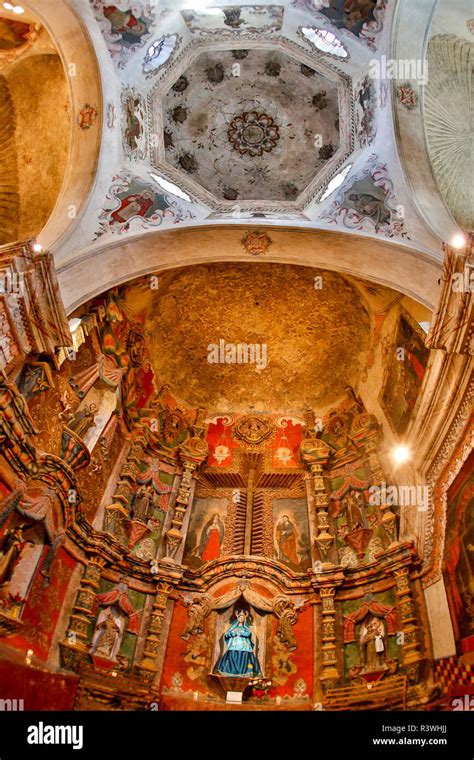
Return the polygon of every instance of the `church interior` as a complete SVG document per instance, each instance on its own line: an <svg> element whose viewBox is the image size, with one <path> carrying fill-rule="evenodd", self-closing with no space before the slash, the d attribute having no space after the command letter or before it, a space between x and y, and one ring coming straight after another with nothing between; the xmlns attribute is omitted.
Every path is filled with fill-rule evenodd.
<svg viewBox="0 0 474 760"><path fill-rule="evenodd" d="M473 105L474 9L467 0L153 0L14 0L0 3L0 694L32 711L453 711L474 700L473 317Z"/></svg>

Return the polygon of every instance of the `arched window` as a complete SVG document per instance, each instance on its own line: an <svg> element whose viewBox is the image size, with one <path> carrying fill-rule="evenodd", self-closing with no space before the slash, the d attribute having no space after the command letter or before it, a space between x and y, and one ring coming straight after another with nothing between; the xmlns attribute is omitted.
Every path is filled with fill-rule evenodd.
<svg viewBox="0 0 474 760"><path fill-rule="evenodd" d="M311 27L302 27L301 32L306 39L313 45L320 50L325 53L337 56L341 58L348 58L348 51L334 34L328 30Z"/></svg>
<svg viewBox="0 0 474 760"><path fill-rule="evenodd" d="M177 34L172 35L167 35L153 41L148 48L143 65L143 69L146 74L154 73L168 61L177 43Z"/></svg>

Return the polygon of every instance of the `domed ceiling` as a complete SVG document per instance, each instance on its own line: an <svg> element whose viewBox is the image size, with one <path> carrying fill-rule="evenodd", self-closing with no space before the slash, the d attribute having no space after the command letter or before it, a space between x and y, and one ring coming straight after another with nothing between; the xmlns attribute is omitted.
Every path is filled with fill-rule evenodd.
<svg viewBox="0 0 474 760"><path fill-rule="evenodd" d="M425 95L426 131L429 153L436 181L447 206L459 224L469 230L474 229L474 199L472 187L472 175L474 168L474 114L473 110L474 86L473 70L474 64L474 43L455 35L450 34L432 36L427 48L429 74Z"/></svg>
<svg viewBox="0 0 474 760"><path fill-rule="evenodd" d="M163 136L166 161L219 200L273 200L294 201L331 159L340 160L344 147L340 150L339 94L338 81L320 73L316 69L277 49L254 49L250 48L203 53L187 67L163 98ZM349 143L347 134L344 139L346 151Z"/></svg>
<svg viewBox="0 0 474 760"><path fill-rule="evenodd" d="M356 386L371 343L371 320L357 288L340 274L290 265L236 263L229 264L199 265L160 275L158 289L150 288L150 278L144 278L123 289L124 307L132 319L143 321L143 330L154 373L161 383L168 384L175 395L191 406L221 411L303 411L307 407L322 409L340 398L348 384ZM227 363L228 347L239 344L259 346L253 363Z"/></svg>
<svg viewBox="0 0 474 760"><path fill-rule="evenodd" d="M359 259L344 263L344 270L394 287L406 258L410 271L414 252L433 269L442 261L436 224L432 229L415 203L398 156L392 121L394 101L412 124L421 118L421 97L413 105L398 81L374 74L373 63L391 58L392 26L399 4L376 0L353 3L336 0L282 0L278 3L202 2L190 4L185 0L136 1L111 4L108 0L75 0L71 4L87 31L96 54L101 82L107 82L102 99L96 94L75 96L71 124L75 144L86 145L92 163L76 162L67 177L72 186L74 177L95 176L93 192L73 204L82 210L54 251L60 285L69 309L90 299L101 288L117 283L125 261L129 266L123 280L153 269L147 257L163 232L214 225L264 224L344 234L345 240L333 238L338 261L348 256L348 246L358 245L357 237L382 241L393 247L394 277L379 272L377 255L370 275ZM289 248L283 252L286 262L312 263ZM430 275L423 278L409 278L411 295ZM91 283L89 272L93 256L99 278ZM133 253L122 255L121 247L133 242ZM54 230L45 229L44 242L55 238ZM419 150L405 163L410 166L417 164ZM266 259L274 259L278 250L274 245ZM229 258L223 247L216 258ZM191 263L178 256L179 266ZM99 161L94 149L100 139Z"/></svg>

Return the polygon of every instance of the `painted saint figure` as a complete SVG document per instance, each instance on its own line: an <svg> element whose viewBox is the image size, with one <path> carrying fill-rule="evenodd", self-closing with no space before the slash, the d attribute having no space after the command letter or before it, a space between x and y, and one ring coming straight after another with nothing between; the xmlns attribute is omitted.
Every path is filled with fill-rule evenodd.
<svg viewBox="0 0 474 760"><path fill-rule="evenodd" d="M145 217L154 204L155 196L154 192L147 190L143 190L142 192L128 195L120 198L121 202L119 208L112 212L110 224L117 223L125 223L130 221L133 217L138 216Z"/></svg>
<svg viewBox="0 0 474 760"><path fill-rule="evenodd" d="M391 218L391 213L382 200L371 194L367 193L352 193L348 196L354 207L362 217L371 219L377 229L386 224L390 224Z"/></svg>
<svg viewBox="0 0 474 760"><path fill-rule="evenodd" d="M298 565L299 561L296 548L297 540L297 533L295 528L288 515L284 514L276 526L276 536L278 548L278 559L283 562L287 563L289 562Z"/></svg>
<svg viewBox="0 0 474 760"><path fill-rule="evenodd" d="M251 630L248 621L247 623L248 612L241 609L236 611L235 619L224 635L224 640L227 648L225 653L221 656L216 666L215 671L220 674L238 676L245 676L252 677L261 675L261 670L256 656L254 652L254 647Z"/></svg>
<svg viewBox="0 0 474 760"><path fill-rule="evenodd" d="M212 517L206 524L203 529L201 536L198 550L198 554L203 561L209 561L220 557L220 551L224 535L224 526L218 514L214 513Z"/></svg>
<svg viewBox="0 0 474 760"><path fill-rule="evenodd" d="M142 17L135 16L131 9L123 11L113 4L104 8L103 13L110 23L112 33L120 35L124 45L131 46L141 42L141 38L149 32L149 19Z"/></svg>

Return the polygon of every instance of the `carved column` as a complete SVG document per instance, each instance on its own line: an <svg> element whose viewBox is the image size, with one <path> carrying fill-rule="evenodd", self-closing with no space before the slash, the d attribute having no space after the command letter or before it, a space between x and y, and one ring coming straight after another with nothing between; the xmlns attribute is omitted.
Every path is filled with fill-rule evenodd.
<svg viewBox="0 0 474 760"><path fill-rule="evenodd" d="M193 474L202 463L208 457L208 446L204 439L197 437L192 437L180 447L180 457L183 467L183 473L176 498L174 512L171 522L171 526L166 533L166 556L164 559L168 561L174 561L174 558L183 539L182 526L187 508L191 506L193 478Z"/></svg>
<svg viewBox="0 0 474 760"><path fill-rule="evenodd" d="M9 369L26 358L30 353L39 354L47 354L53 358L57 348L71 346L71 336L60 294L52 255L48 252L35 251L31 242L4 245L0 247L0 369Z"/></svg>
<svg viewBox="0 0 474 760"><path fill-rule="evenodd" d="M95 597L98 591L103 567L106 559L98 555L92 555L89 560L81 580L74 607L70 617L69 625L65 640L60 645L63 663L66 668L73 670L77 670L82 659L88 652L89 647L88 638L88 627L94 621L93 606Z"/></svg>
<svg viewBox="0 0 474 760"><path fill-rule="evenodd" d="M314 501L316 512L316 520L317 534L315 540L324 569L330 568L334 565L328 560L334 541L334 537L330 531L328 511L329 499L323 475L323 467L327 464L330 449L324 441L314 438L304 439L299 450L303 460L307 465L313 478L314 496Z"/></svg>
<svg viewBox="0 0 474 760"><path fill-rule="evenodd" d="M165 580L159 580L156 586L156 594L152 609L145 642L142 662L138 667L138 671L146 683L149 684L153 681L158 672L158 668L156 664L156 660L161 641L161 635L164 616L170 593L174 586Z"/></svg>
<svg viewBox="0 0 474 760"><path fill-rule="evenodd" d="M126 506L128 502L129 496L133 489L135 484L137 475L140 473L139 463L143 457L143 446L138 442L134 442L131 448L121 472L114 494L113 500Z"/></svg>
<svg viewBox="0 0 474 760"><path fill-rule="evenodd" d="M420 667L423 657L421 650L416 610L411 591L409 567L405 566L395 570L394 575L396 582L396 588L397 610L401 628L402 638L401 644L402 648L403 664L412 683L418 680Z"/></svg>
<svg viewBox="0 0 474 760"><path fill-rule="evenodd" d="M336 624L334 599L336 590L335 586L327 586L320 588L320 595L322 604L321 611L322 620L321 625L321 638L322 644L321 649L322 663L320 679L324 686L331 686L341 677L337 667L335 623Z"/></svg>
<svg viewBox="0 0 474 760"><path fill-rule="evenodd" d="M474 287L474 269L473 244L474 236L466 236L466 245L462 250L455 249L443 243L444 259L444 264L440 290L437 304L432 316L430 330L426 339L426 347L431 348L440 348L449 353L470 354L472 350L472 327L474 320L474 301L472 294Z"/></svg>

